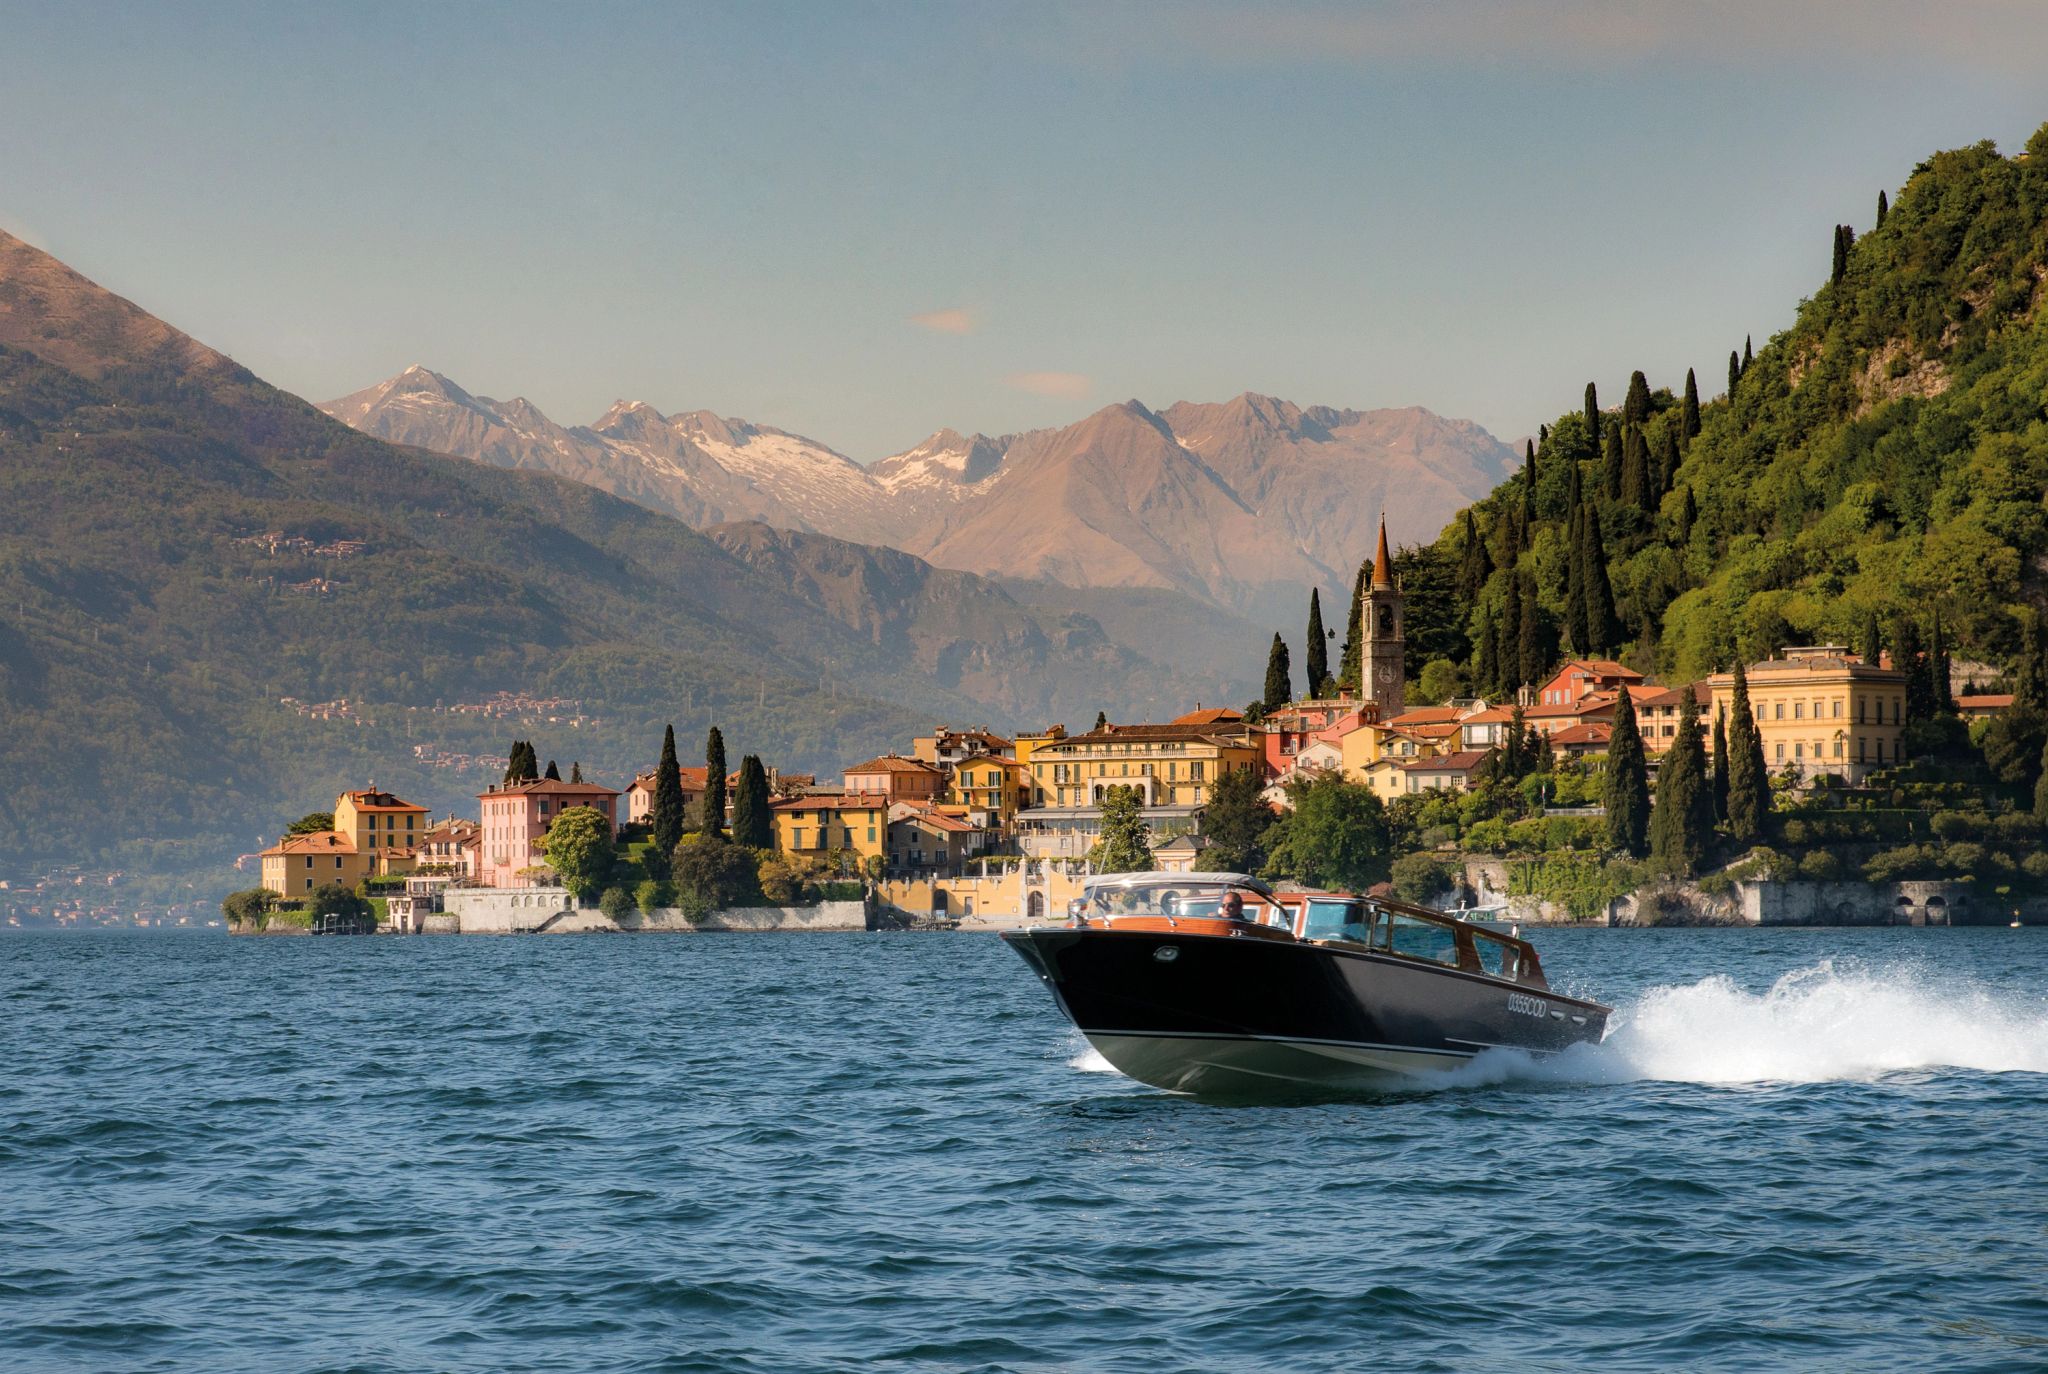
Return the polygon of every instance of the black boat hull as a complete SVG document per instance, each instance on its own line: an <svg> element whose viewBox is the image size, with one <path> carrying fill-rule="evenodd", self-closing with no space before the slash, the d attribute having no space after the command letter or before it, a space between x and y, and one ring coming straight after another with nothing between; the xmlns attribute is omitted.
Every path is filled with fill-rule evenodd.
<svg viewBox="0 0 2048 1374"><path fill-rule="evenodd" d="M1253 938L1135 931L1049 928L1006 933L1003 938L1039 973L1089 1043L1123 1074L1168 1091L1223 1094L1285 1087L1376 1090L1456 1068L1488 1049L1507 1048L1543 1055L1603 1037L1609 1009L1530 986L1364 949Z"/></svg>

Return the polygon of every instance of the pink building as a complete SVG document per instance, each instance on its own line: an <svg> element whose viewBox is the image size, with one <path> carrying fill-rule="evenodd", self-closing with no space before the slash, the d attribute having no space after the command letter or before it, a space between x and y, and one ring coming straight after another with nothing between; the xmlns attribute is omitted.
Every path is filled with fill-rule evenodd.
<svg viewBox="0 0 2048 1374"><path fill-rule="evenodd" d="M527 886L533 880L520 872L543 862L539 843L558 814L574 806L591 806L603 814L616 830L618 791L587 783L542 780L494 787L478 797L481 805L478 879L487 887Z"/></svg>
<svg viewBox="0 0 2048 1374"><path fill-rule="evenodd" d="M936 801L943 796L947 778L946 770L918 760L892 754L847 768L844 777L844 791L851 794L880 794L892 801Z"/></svg>

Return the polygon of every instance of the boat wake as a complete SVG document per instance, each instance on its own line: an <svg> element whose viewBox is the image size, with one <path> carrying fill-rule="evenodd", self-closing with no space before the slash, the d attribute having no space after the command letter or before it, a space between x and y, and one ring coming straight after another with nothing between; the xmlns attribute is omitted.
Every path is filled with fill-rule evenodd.
<svg viewBox="0 0 2048 1374"><path fill-rule="evenodd" d="M1918 973L1842 968L1825 961L1784 975L1765 993L1748 992L1724 975L1654 989L1618 1012L1606 1040L1540 1060L1514 1050L1490 1051L1431 1085L1466 1087L1518 1082L1605 1083L1656 1081L1723 1084L1867 1081L1895 1073L1941 1069L2048 1074L2048 1002L1961 982L1934 983Z"/></svg>

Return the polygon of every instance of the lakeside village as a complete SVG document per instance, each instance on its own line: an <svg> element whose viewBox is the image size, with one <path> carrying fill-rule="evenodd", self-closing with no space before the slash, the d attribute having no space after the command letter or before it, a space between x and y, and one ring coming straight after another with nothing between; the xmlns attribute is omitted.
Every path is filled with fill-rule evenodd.
<svg viewBox="0 0 2048 1374"><path fill-rule="evenodd" d="M1135 869L1247 871L1306 887L1389 892L1411 901L1495 910L1519 921L1947 924L2033 918L2048 886L2048 854L2040 844L2048 797L2022 796L2014 780L2041 750L2048 672L2023 661L2014 691L1953 690L1958 675L1999 685L1989 665L1950 665L1939 629L1895 621L1888 649L1874 621L1860 646L1791 646L1697 682L1665 684L1613 659L1571 657L1500 702L1462 695L1410 708L1402 590L1392 580L1384 526L1374 560L1361 570L1338 671L1330 671L1319 605L1311 601L1306 696L1295 696L1286 643L1276 634L1263 699L1242 710L1198 707L1165 723L1054 726L1005 738L985 728L943 728L826 781L779 772L751 754L731 770L720 731L711 730L703 766L681 766L670 729L659 762L618 789L540 764L531 742L515 742L503 781L479 794L477 816L433 821L424 808L374 788L345 792L261 853L262 886L230 896L223 908L234 931L379 930L413 933L1015 924L1062 912L1087 873Z"/></svg>

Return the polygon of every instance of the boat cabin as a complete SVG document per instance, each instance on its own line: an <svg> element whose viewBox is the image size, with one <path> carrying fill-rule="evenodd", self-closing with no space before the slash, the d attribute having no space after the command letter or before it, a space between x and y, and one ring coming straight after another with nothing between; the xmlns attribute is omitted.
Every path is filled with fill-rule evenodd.
<svg viewBox="0 0 2048 1374"><path fill-rule="evenodd" d="M1287 940L1344 947L1436 964L1447 968L1548 989L1535 949L1524 940L1469 924L1450 915L1396 901L1332 892L1276 892L1253 876L1230 873L1146 873L1091 877L1069 911L1074 925L1122 930L1170 930L1182 933Z"/></svg>

